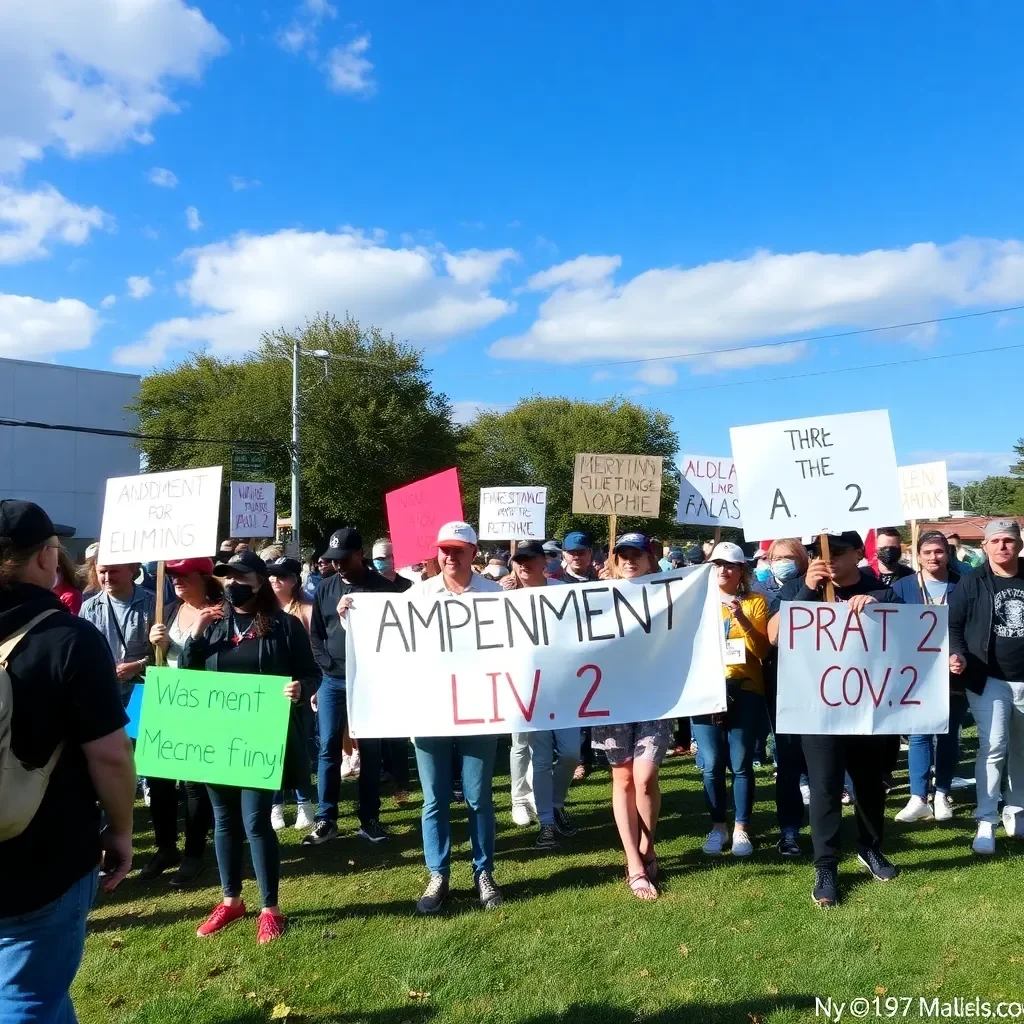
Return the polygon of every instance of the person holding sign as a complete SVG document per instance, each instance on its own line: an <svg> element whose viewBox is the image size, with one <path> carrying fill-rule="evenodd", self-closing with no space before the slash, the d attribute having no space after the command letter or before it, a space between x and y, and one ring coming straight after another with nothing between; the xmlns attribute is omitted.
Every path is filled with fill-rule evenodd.
<svg viewBox="0 0 1024 1024"><path fill-rule="evenodd" d="M1024 563L1020 559L1022 545L1020 525L1014 520L993 520L986 525L983 544L988 563L964 577L949 601L950 671L965 681L968 702L979 732L976 769L978 830L973 845L974 853L989 855L995 853L995 827L999 820L998 807L1005 768L1007 786L1002 792L1004 807L1002 821L1008 834L1021 834L1024 803Z"/></svg>
<svg viewBox="0 0 1024 1024"><path fill-rule="evenodd" d="M764 680L761 662L772 650L767 634L768 607L764 597L753 592L751 573L743 550L736 544L721 541L714 549L709 560L715 567L724 624L724 652L728 707L724 713L695 717L692 722L692 734L700 750L706 800L713 826L703 846L704 854L719 856L729 842L726 821L726 763L732 770L735 816L731 847L734 856L751 856L753 847L747 828L752 814L754 791L753 751L758 722L764 707Z"/></svg>
<svg viewBox="0 0 1024 1024"><path fill-rule="evenodd" d="M627 884L638 899L651 902L659 897L656 887L658 865L654 844L661 801L658 772L671 745L672 733L670 720L653 720L628 724L593 727L593 747L605 752L612 774L612 798L613 814L627 860ZM604 579L634 579L659 572L658 565L647 537L639 533L627 533L620 537L601 572Z"/></svg>
<svg viewBox="0 0 1024 1024"><path fill-rule="evenodd" d="M184 647L179 664L181 668L221 672L282 676L291 680L282 691L292 704L285 751L282 788L294 788L309 783L310 769L299 706L308 701L320 683L320 673L314 661L306 632L300 620L281 611L268 581L266 565L251 551L236 552L229 561L215 567L216 576L229 579L224 588L228 607L223 613L209 608L201 612ZM211 936L247 913L242 898L242 851L246 837L263 904L257 927L257 942L262 945L281 937L287 924L278 906L280 859L277 837L271 822L273 791L222 785L207 785L215 818L214 841L224 898L197 931L199 937Z"/></svg>
<svg viewBox="0 0 1024 1024"><path fill-rule="evenodd" d="M810 784L810 818L815 870L812 898L819 907L829 908L838 904L838 863L841 851L840 840L844 778L848 771L858 795L855 807L858 836L858 859L877 881L891 881L899 873L882 852L885 792L884 779L890 737L882 735L805 735L801 738ZM827 583L832 582L835 602L848 603L852 611L859 613L870 603L902 603L890 588L882 588L874 574L858 567L864 553L864 544L856 530L828 536L828 554L824 553L820 539L816 544L806 574L783 585L778 601L823 602ZM769 637L777 644L779 619L777 612L769 624Z"/></svg>
<svg viewBox="0 0 1024 1024"><path fill-rule="evenodd" d="M911 735L909 739L908 761L911 795L907 804L894 818L901 822L910 822L932 818L942 821L953 817L952 781L959 758L959 734L967 709L967 699L961 678L950 674L949 727L947 733L936 735ZM945 536L940 531L929 531L920 535L917 541L919 572L899 579L893 584L893 590L906 604L929 605L945 605L960 580L960 575L950 568L951 549ZM935 771L934 809L928 802L933 763Z"/></svg>

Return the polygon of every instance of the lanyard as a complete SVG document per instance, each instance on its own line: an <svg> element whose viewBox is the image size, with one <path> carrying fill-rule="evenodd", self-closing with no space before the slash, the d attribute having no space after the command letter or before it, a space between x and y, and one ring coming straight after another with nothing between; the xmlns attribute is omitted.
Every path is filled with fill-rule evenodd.
<svg viewBox="0 0 1024 1024"><path fill-rule="evenodd" d="M724 629L724 636L727 641L730 637L731 630L732 624L732 618L729 614L723 621Z"/></svg>
<svg viewBox="0 0 1024 1024"><path fill-rule="evenodd" d="M231 623L232 641L235 647L239 647L244 641L251 640L256 638L255 625L255 617L244 632L238 629L233 610L230 621Z"/></svg>
<svg viewBox="0 0 1024 1024"><path fill-rule="evenodd" d="M924 605L945 605L948 594L948 589L944 589L941 599L937 602L933 601L924 583L923 572L918 571L918 579L919 587Z"/></svg>
<svg viewBox="0 0 1024 1024"><path fill-rule="evenodd" d="M109 612L113 620L120 644L122 648L122 658L127 658L128 654L128 649L122 624L119 621L109 596L107 594L107 603ZM131 609L130 604L127 613L126 611L124 626L126 629Z"/></svg>

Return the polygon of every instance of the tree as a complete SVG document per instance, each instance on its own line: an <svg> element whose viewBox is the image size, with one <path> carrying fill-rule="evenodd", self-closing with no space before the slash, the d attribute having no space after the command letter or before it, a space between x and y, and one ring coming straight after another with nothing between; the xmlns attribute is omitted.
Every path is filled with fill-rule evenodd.
<svg viewBox="0 0 1024 1024"><path fill-rule="evenodd" d="M1015 477L1024 477L1024 438L1020 438L1014 447L1013 450L1017 457L1017 462L1012 465L1009 472Z"/></svg>
<svg viewBox="0 0 1024 1024"><path fill-rule="evenodd" d="M301 522L303 541L318 546L339 525L358 525L368 541L386 532L384 492L456 463L457 430L450 421L451 407L446 396L433 391L420 353L373 328L363 333L357 321L322 314L297 333L303 350L325 350L340 358L324 363L309 357L300 359L301 424L300 433L302 501ZM143 433L173 436L177 440L145 440L139 443L151 471L222 464L229 480L232 444L210 444L188 439L227 438L237 442L269 442L266 479L277 484L279 510L290 504L291 387L293 334L283 330L263 336L257 351L238 362L197 354L171 369L145 376L136 408Z"/></svg>
<svg viewBox="0 0 1024 1024"><path fill-rule="evenodd" d="M472 523L478 520L480 487L494 486L547 486L547 536L560 536L573 529L587 529L597 537L607 536L608 522L605 516L574 515L571 510L574 457L581 452L663 456L665 460L660 519L619 518L618 532L635 529L663 537L677 531L673 521L679 491L673 459L678 450L678 440L667 415L624 400L590 403L560 398L535 398L521 400L511 411L500 413L483 412L465 428L459 447L459 464L467 517Z"/></svg>
<svg viewBox="0 0 1024 1024"><path fill-rule="evenodd" d="M963 508L970 513L984 516L1007 515L1024 515L1024 481L1010 476L990 476L980 481L966 483L962 487L952 483L949 484L950 508Z"/></svg>

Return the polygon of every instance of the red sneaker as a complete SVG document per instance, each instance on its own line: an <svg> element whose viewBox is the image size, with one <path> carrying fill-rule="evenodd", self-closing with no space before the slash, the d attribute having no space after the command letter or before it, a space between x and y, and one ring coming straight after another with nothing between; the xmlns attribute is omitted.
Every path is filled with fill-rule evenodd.
<svg viewBox="0 0 1024 1024"><path fill-rule="evenodd" d="M244 916L246 912L244 903L232 906L221 903L216 906L206 921L198 928L196 933L198 937L207 937L221 930L230 924Z"/></svg>
<svg viewBox="0 0 1024 1024"><path fill-rule="evenodd" d="M262 945L278 939L284 934L286 927L286 919L283 915L273 913L268 910L263 910L258 919L257 942Z"/></svg>

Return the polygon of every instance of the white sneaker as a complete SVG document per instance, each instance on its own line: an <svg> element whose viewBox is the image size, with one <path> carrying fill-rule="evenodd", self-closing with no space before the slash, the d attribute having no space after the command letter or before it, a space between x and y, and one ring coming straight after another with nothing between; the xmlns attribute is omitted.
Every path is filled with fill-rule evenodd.
<svg viewBox="0 0 1024 1024"><path fill-rule="evenodd" d="M144 804L148 809L151 805L151 795L150 786L147 780L143 780L142 787Z"/></svg>
<svg viewBox="0 0 1024 1024"><path fill-rule="evenodd" d="M809 784L801 784L799 788L804 806L809 806L810 800L810 789Z"/></svg>
<svg viewBox="0 0 1024 1024"><path fill-rule="evenodd" d="M271 819L272 826L275 831L279 831L285 828L284 811L283 804L272 804Z"/></svg>
<svg viewBox="0 0 1024 1024"><path fill-rule="evenodd" d="M745 831L734 831L732 839L732 852L733 856L742 857L752 856L754 850L751 839Z"/></svg>
<svg viewBox="0 0 1024 1024"><path fill-rule="evenodd" d="M994 832L995 826L989 822L979 822L976 836L972 845L973 850L976 854L983 855L991 855L995 853L995 837Z"/></svg>
<svg viewBox="0 0 1024 1024"><path fill-rule="evenodd" d="M1003 826L1007 836L1020 838L1018 837L1024 836L1024 809L1018 806L1004 805L1001 816Z"/></svg>
<svg viewBox="0 0 1024 1024"><path fill-rule="evenodd" d="M919 796L912 795L906 806L895 815L895 821L906 823L918 821L932 818L933 814L932 810L927 801Z"/></svg>
<svg viewBox="0 0 1024 1024"><path fill-rule="evenodd" d="M944 821L951 820L953 816L953 812L954 802L951 796L947 793L936 792L934 799L934 817L936 821Z"/></svg>
<svg viewBox="0 0 1024 1024"><path fill-rule="evenodd" d="M298 803L297 812L297 817L294 826L295 830L300 830L308 828L314 824L316 811L314 805L311 801L302 801Z"/></svg>
<svg viewBox="0 0 1024 1024"><path fill-rule="evenodd" d="M512 819L515 824L520 827L525 827L529 826L536 816L531 810L530 806L526 804L514 804L512 808Z"/></svg>
<svg viewBox="0 0 1024 1024"><path fill-rule="evenodd" d="M351 772L354 776L358 776L360 774L361 766L361 760L359 751L355 750L351 756L350 762L351 766Z"/></svg>
<svg viewBox="0 0 1024 1024"><path fill-rule="evenodd" d="M354 773L351 755L343 754L340 775L342 778L351 777Z"/></svg>
<svg viewBox="0 0 1024 1024"><path fill-rule="evenodd" d="M703 845L702 849L705 854L711 856L717 856L722 854L726 845L727 835L724 831L713 829L707 837Z"/></svg>

